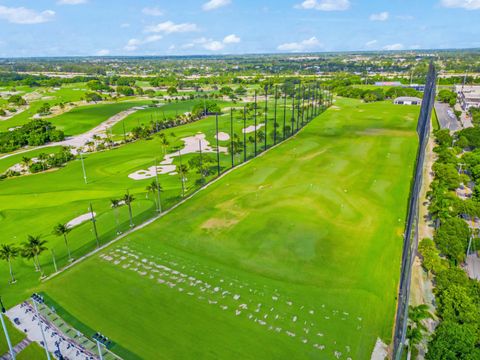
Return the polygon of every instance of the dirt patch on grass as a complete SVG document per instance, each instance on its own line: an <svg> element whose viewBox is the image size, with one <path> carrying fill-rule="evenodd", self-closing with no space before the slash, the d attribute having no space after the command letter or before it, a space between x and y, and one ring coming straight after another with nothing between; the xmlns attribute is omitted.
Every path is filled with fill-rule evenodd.
<svg viewBox="0 0 480 360"><path fill-rule="evenodd" d="M202 229L209 230L224 229L229 228L239 222L239 219L229 219L211 218L203 223L201 226Z"/></svg>
<svg viewBox="0 0 480 360"><path fill-rule="evenodd" d="M236 203L234 199L230 199L216 206L217 209L220 209L222 214L224 214L224 217L220 218L215 217L211 218L204 222L201 226L202 229L210 230L217 229L225 229L234 226L247 216L248 212Z"/></svg>

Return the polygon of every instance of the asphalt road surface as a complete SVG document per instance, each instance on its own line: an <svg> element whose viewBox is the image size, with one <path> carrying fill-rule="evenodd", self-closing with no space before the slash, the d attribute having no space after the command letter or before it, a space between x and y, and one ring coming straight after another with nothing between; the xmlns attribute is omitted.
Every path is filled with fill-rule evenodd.
<svg viewBox="0 0 480 360"><path fill-rule="evenodd" d="M452 108L448 104L437 102L435 102L435 109L437 116L441 129L449 129L450 131L454 131L461 130L462 126L455 115Z"/></svg>

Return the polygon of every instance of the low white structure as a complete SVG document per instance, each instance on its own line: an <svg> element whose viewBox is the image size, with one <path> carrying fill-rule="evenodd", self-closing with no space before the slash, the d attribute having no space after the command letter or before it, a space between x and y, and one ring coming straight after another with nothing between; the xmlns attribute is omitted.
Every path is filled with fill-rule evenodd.
<svg viewBox="0 0 480 360"><path fill-rule="evenodd" d="M456 85L454 89L458 95L458 99L461 106L463 110L467 111L473 107L480 107L480 86Z"/></svg>
<svg viewBox="0 0 480 360"><path fill-rule="evenodd" d="M422 101L423 100L417 97L399 97L394 100L394 104L399 105L421 105Z"/></svg>

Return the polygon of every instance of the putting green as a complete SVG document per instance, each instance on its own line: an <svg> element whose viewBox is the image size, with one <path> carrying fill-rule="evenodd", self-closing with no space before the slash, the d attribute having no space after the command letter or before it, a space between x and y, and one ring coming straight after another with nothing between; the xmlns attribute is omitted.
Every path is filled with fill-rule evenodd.
<svg viewBox="0 0 480 360"><path fill-rule="evenodd" d="M388 342L392 335L407 200L417 145L415 129L418 108L395 106L389 103L364 104L354 100L338 100L336 106L317 118L293 139L219 180L167 215L79 264L40 287L76 320L76 324L100 331L123 347L115 349L127 358L166 359L203 358L241 359L283 358L336 358L368 359L378 336Z"/></svg>

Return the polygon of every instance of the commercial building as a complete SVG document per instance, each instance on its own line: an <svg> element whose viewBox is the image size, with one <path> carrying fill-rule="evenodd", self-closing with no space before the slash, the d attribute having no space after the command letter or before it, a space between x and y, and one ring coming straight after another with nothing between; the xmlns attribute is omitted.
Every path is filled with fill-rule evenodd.
<svg viewBox="0 0 480 360"><path fill-rule="evenodd" d="M422 101L423 100L417 97L399 97L394 100L394 104L401 105L421 105Z"/></svg>
<svg viewBox="0 0 480 360"><path fill-rule="evenodd" d="M458 100L463 110L467 111L473 107L480 107L480 86L468 85L462 86L464 85L456 85L454 90L458 95Z"/></svg>

